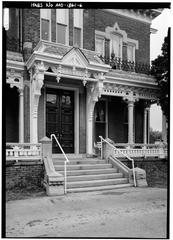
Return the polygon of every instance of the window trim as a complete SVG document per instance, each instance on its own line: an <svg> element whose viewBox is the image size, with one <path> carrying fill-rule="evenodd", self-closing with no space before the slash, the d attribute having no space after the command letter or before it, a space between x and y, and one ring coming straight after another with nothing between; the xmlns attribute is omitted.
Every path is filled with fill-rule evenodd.
<svg viewBox="0 0 173 240"><path fill-rule="evenodd" d="M66 24L58 23L57 20L57 16L56 19L56 43L69 46L69 9L66 9L67 16L66 17ZM66 26L66 32L65 37L66 35L65 44L59 43L57 41L57 24L61 25ZM56 17L57 15L57 10L56 12Z"/></svg>
<svg viewBox="0 0 173 240"><path fill-rule="evenodd" d="M80 11L81 23L81 27L78 27L74 26L74 10L73 13L73 47L74 45L74 29L76 28L81 29L81 42L80 46L81 44L80 48L83 48L83 9L79 9Z"/></svg>
<svg viewBox="0 0 173 240"><path fill-rule="evenodd" d="M49 18L50 19L45 18L42 18L41 15L41 10L43 9L40 9L40 40L47 41L51 42L52 37L51 34L52 30L51 32L51 26L52 28L51 23L51 9L46 9L50 11ZM47 40L42 39L42 19L50 21L49 22L49 39Z"/></svg>

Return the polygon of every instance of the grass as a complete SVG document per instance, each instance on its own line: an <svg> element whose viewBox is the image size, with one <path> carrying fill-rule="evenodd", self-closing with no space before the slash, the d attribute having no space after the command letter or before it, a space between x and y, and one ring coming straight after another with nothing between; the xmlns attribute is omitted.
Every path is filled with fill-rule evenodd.
<svg viewBox="0 0 173 240"><path fill-rule="evenodd" d="M28 186L26 187L15 187L12 189L6 190L6 201L20 200L24 199L40 197L46 196L45 189L44 191L43 187L33 186Z"/></svg>

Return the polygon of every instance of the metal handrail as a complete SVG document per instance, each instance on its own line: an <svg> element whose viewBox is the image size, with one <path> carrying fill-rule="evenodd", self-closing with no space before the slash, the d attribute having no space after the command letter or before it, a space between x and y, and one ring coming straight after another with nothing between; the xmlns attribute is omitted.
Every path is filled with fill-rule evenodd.
<svg viewBox="0 0 173 240"><path fill-rule="evenodd" d="M129 160L132 162L132 169L133 173L134 185L136 188L136 181L134 167L134 160L130 157L117 148L112 144L110 143L105 139L101 136L98 137L101 139L101 160L103 157L102 145L103 141L105 142L115 150L117 150L119 152Z"/></svg>
<svg viewBox="0 0 173 240"><path fill-rule="evenodd" d="M64 165L64 191L66 195L67 192L67 165L66 165L69 161L69 160L66 155L57 138L55 134L51 134L51 142L53 138L53 136L58 145L65 158Z"/></svg>

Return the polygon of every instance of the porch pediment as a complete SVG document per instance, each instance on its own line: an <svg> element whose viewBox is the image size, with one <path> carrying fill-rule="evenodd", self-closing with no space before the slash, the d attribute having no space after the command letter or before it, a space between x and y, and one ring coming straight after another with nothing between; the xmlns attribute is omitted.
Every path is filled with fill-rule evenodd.
<svg viewBox="0 0 173 240"><path fill-rule="evenodd" d="M74 66L78 68L88 68L89 62L88 60L83 53L79 49L74 47L75 48L73 48L68 52L64 55L61 61L63 65L66 65L74 67Z"/></svg>

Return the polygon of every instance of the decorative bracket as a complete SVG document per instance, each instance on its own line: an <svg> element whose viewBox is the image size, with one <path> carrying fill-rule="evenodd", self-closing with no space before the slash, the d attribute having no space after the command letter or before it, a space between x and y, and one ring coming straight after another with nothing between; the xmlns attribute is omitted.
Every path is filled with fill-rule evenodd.
<svg viewBox="0 0 173 240"><path fill-rule="evenodd" d="M9 85L10 83L10 86L11 88L16 87L19 89L23 89L24 87L23 80L23 76L21 72L17 72L13 69L9 70L11 71L7 71L7 78L6 80Z"/></svg>

